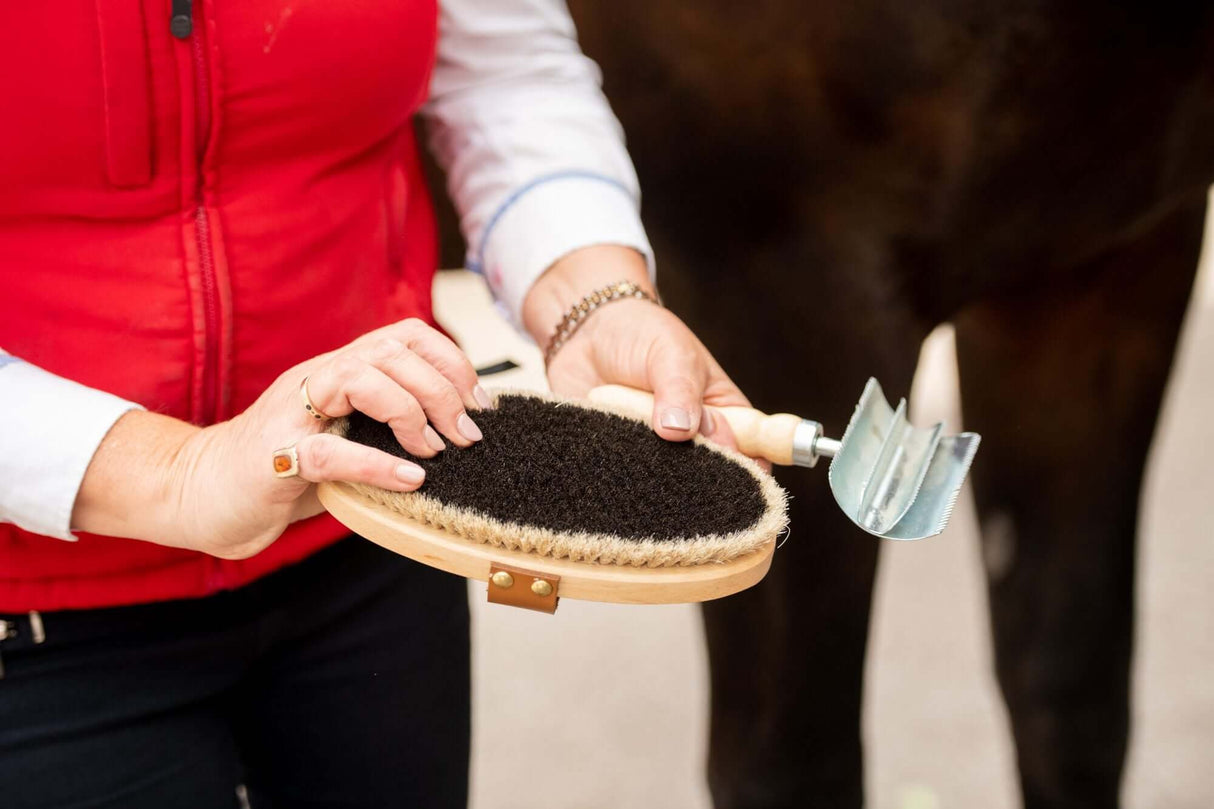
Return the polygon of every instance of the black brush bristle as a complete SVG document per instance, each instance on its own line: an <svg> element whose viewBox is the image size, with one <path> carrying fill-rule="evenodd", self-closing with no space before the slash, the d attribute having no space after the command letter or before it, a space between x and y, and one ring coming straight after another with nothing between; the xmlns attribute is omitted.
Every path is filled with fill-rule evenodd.
<svg viewBox="0 0 1214 809"><path fill-rule="evenodd" d="M497 520L567 532L585 531L631 539L669 539L731 533L752 527L766 511L761 489L750 471L721 454L689 442L665 442L643 424L608 413L527 396L501 394L496 409L471 413L485 439L464 450L451 445L432 459L415 459L400 446L389 427L358 412L350 417L347 438L421 464L427 475L421 491L446 505L465 508Z"/></svg>

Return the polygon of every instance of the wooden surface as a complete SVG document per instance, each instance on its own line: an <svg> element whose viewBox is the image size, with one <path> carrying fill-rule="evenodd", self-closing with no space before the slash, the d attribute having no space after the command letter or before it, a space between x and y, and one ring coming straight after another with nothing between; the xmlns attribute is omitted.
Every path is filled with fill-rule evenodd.
<svg viewBox="0 0 1214 809"><path fill-rule="evenodd" d="M706 601L730 595L758 583L768 572L775 546L774 538L759 551L728 562L682 567L650 568L598 564L551 558L477 543L415 521L359 495L352 487L341 483L320 483L318 490L320 501L334 517L358 534L390 550L430 566L471 579L487 581L492 563L521 567L539 574L560 576L559 597L621 604L668 604Z"/></svg>

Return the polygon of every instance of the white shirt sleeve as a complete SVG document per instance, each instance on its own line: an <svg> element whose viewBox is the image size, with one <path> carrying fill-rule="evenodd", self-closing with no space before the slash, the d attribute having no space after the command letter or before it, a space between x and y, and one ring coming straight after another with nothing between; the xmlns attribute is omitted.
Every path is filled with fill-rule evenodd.
<svg viewBox="0 0 1214 809"><path fill-rule="evenodd" d="M72 540L70 520L78 490L95 451L119 416L139 406L107 393L64 379L0 351L0 522L11 522L26 530L58 539Z"/></svg>
<svg viewBox="0 0 1214 809"><path fill-rule="evenodd" d="M578 248L598 244L619 244L643 252L653 273L652 251L640 221L638 180L624 145L623 132L601 91L599 69L579 49L574 25L563 0L441 0L438 52L429 101L422 111L429 125L431 149L448 174L449 191L461 216L461 225L468 247L468 267L485 276L502 312L517 325L524 296L537 278L556 260Z"/></svg>

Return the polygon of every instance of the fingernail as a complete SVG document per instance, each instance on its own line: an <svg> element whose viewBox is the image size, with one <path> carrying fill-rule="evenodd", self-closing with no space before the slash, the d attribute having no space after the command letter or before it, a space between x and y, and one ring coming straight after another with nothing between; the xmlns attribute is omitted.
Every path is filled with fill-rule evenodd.
<svg viewBox="0 0 1214 809"><path fill-rule="evenodd" d="M710 410L706 406L702 411L702 415L700 427L700 433L705 436L711 436L716 428L715 422Z"/></svg>
<svg viewBox="0 0 1214 809"><path fill-rule="evenodd" d="M420 483L424 480L425 474L423 469L417 465L406 463L401 463L396 466L395 471L395 476L401 481L408 484L416 484Z"/></svg>
<svg viewBox="0 0 1214 809"><path fill-rule="evenodd" d="M664 412L661 418L661 426L664 428L685 431L690 430L690 418L688 412L681 408L668 408Z"/></svg>
<svg viewBox="0 0 1214 809"><path fill-rule="evenodd" d="M443 451L446 447L445 443L433 428L428 425L423 430L424 439L429 446L437 452Z"/></svg>
<svg viewBox="0 0 1214 809"><path fill-rule="evenodd" d="M479 441L483 439L483 435L481 431L468 415L464 412L457 420L457 428L461 435L471 441Z"/></svg>
<svg viewBox="0 0 1214 809"><path fill-rule="evenodd" d="M473 389L473 395L475 400L482 409L492 409L493 405L492 400L485 390L478 384Z"/></svg>

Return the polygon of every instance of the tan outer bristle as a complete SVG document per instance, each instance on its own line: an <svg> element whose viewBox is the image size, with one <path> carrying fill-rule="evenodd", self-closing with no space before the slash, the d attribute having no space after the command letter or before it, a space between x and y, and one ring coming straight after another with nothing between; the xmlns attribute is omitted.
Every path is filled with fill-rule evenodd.
<svg viewBox="0 0 1214 809"><path fill-rule="evenodd" d="M725 562L755 551L783 531L787 524L787 497L783 489L753 460L697 436L693 440L746 469L756 481L765 504L763 515L747 529L727 534L713 534L680 538L625 539L615 535L559 532L535 526L503 522L470 510L444 504L422 492L396 492L362 484L351 484L360 494L409 518L478 543L572 561L643 567L690 566ZM498 395L523 396L551 401L561 405L608 412L647 425L646 421L630 413L595 404L527 391L502 389L491 392L495 402ZM345 435L346 421L342 419L334 422L329 431Z"/></svg>

